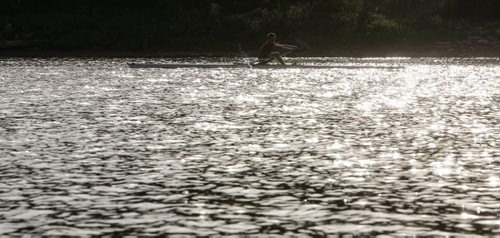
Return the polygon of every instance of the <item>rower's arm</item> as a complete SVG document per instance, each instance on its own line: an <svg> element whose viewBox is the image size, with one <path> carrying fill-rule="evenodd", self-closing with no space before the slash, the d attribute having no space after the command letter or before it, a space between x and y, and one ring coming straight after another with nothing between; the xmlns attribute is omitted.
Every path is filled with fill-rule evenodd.
<svg viewBox="0 0 500 238"><path fill-rule="evenodd" d="M276 44L276 46L281 48L290 50L298 48L297 47L297 46L282 44Z"/></svg>

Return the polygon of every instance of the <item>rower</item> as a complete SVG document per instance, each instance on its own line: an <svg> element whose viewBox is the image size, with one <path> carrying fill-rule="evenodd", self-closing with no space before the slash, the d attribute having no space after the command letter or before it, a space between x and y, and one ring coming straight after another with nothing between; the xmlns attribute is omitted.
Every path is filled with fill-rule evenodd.
<svg viewBox="0 0 500 238"><path fill-rule="evenodd" d="M274 33L269 33L267 36L267 40L261 47L258 54L258 60L259 60L258 64L266 64L273 60L274 59L278 60L282 65L286 65L281 55L276 49L279 48L291 50L293 50L297 48L296 46L276 43L276 34Z"/></svg>

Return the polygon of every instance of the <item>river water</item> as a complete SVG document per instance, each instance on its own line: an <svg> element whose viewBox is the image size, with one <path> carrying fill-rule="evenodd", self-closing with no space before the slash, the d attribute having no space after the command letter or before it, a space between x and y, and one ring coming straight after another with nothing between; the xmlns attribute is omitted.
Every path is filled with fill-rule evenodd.
<svg viewBox="0 0 500 238"><path fill-rule="evenodd" d="M0 235L75 235L79 236L126 235L154 236L161 235L242 235L274 234L303 236L326 235L389 235L404 236L465 235L500 235L500 58L295 58L290 60L306 64L404 66L396 69L129 69L126 62L230 62L232 58L160 59L79 59L75 58L41 59L0 58Z"/></svg>

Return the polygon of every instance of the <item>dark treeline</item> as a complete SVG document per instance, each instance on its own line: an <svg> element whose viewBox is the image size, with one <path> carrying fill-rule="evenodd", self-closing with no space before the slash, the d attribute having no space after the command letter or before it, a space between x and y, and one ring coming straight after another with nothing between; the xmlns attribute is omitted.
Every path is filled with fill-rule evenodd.
<svg viewBox="0 0 500 238"><path fill-rule="evenodd" d="M224 0L149 0L139 1L105 0L1 0L0 5L0 48L11 49L35 48L49 50L90 50L95 51L106 50L110 51L135 50L160 50L237 51L240 46L244 50L254 50L270 30L277 33L281 40L296 44L305 49L332 45L341 46L367 45L372 46L394 45L407 46L440 40L448 40L460 37L460 34L477 34L472 26L487 26L480 29L495 37L499 37L500 0L292 0L258 0L246 1ZM463 30L471 28L470 33Z"/></svg>

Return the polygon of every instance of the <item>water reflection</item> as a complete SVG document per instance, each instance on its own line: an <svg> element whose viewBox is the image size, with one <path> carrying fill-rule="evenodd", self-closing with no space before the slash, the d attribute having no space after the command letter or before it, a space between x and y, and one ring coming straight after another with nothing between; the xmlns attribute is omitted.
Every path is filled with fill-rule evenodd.
<svg viewBox="0 0 500 238"><path fill-rule="evenodd" d="M94 59L37 60L3 59L0 63L0 158L0 235L126 235L196 234L202 236L226 234L277 234L314 235L337 234L368 235L499 235L500 231L499 148L499 59L378 58L362 59L338 58L301 58L295 60L310 64L405 65L401 70L300 69L288 70L215 69L133 70L126 67L127 59Z"/></svg>

